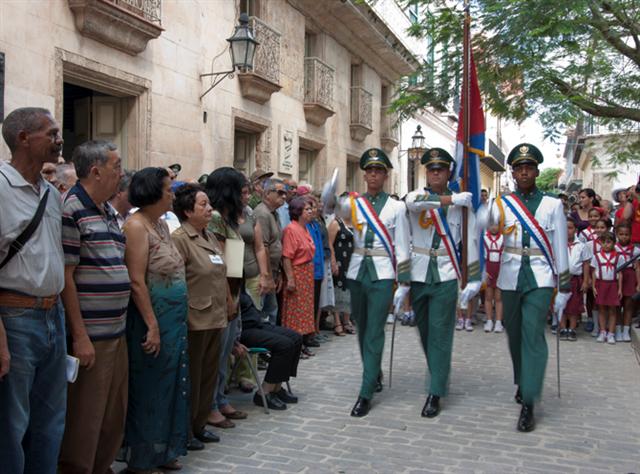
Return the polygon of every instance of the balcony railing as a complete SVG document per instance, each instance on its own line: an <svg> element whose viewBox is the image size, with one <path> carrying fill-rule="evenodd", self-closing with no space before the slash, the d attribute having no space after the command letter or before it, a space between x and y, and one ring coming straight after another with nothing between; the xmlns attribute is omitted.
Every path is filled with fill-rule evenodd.
<svg viewBox="0 0 640 474"><path fill-rule="evenodd" d="M359 86L351 86L351 124L364 126L370 129L372 128L372 93Z"/></svg>
<svg viewBox="0 0 640 474"><path fill-rule="evenodd" d="M254 60L254 73L261 76L275 84L279 84L280 70L280 56L281 34L261 20L256 17L251 17L251 25L253 29L256 40L260 43L256 49Z"/></svg>
<svg viewBox="0 0 640 474"><path fill-rule="evenodd" d="M103 0L112 3L152 23L160 25L161 23L161 6L162 0Z"/></svg>
<svg viewBox="0 0 640 474"><path fill-rule="evenodd" d="M333 99L334 79L335 73L334 69L316 57L307 57L305 60L305 89L304 102L310 104L319 104L329 109L333 110Z"/></svg>
<svg viewBox="0 0 640 474"><path fill-rule="evenodd" d="M392 139L398 141L399 136L398 127L398 113L389 111L391 106L387 105L381 107L381 137L386 138Z"/></svg>

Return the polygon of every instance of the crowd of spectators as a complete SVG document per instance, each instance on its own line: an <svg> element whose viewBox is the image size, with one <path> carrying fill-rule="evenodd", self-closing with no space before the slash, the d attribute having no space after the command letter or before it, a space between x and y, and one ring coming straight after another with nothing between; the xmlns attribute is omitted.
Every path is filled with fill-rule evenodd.
<svg viewBox="0 0 640 474"><path fill-rule="evenodd" d="M249 414L233 407L226 394L234 375L244 390L256 390L253 403L279 411L298 401L289 388L289 380L297 375L299 359L313 356L311 349L328 340L319 331L322 314L334 324L336 335L353 334L343 276L351 246L349 225L339 220L326 222L311 188L274 178L272 174L259 169L248 178L234 168L222 167L191 182L180 181L180 164L124 171L119 149L107 140L87 141L74 149L69 163L60 158L63 143L60 127L49 111L39 108L21 108L10 113L3 122L2 135L11 153L11 163L0 163L0 194L6 204L0 210L0 278L0 426L6 429L0 440L1 472L68 473L109 473L115 460L125 462L131 473L181 469L179 458L221 438L212 428L229 429ZM267 354L257 363L267 370L262 381L253 376L256 361L249 354L251 348L266 348Z"/></svg>

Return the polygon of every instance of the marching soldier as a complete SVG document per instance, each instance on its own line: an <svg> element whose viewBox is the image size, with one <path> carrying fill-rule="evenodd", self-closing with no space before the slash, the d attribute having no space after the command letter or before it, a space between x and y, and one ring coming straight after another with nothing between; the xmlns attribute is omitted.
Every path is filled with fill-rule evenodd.
<svg viewBox="0 0 640 474"><path fill-rule="evenodd" d="M440 148L433 148L426 151L421 160L427 169L428 188L411 192L407 197L406 202L409 213L413 245L411 272L411 299L422 344L427 360L430 377L427 399L421 414L431 419L440 413L440 398L446 396L448 388L459 281L461 274L460 244L462 239L462 207L471 207L471 192L453 193L448 189L448 181L455 168L455 161L449 153ZM461 295L461 305L465 308L467 302L479 291L481 275L478 257L478 237L474 212L468 212L468 269L468 283Z"/></svg>
<svg viewBox="0 0 640 474"><path fill-rule="evenodd" d="M513 367L515 383L518 387L515 398L522 406L517 426L518 431L529 432L535 428L533 409L534 403L541 395L548 352L544 331L547 313L550 309L555 289L560 290L555 299L554 311L560 315L570 296L570 275L568 267L567 224L561 201L536 187L536 178L539 174L538 165L543 162L543 156L539 149L532 145L524 143L515 147L508 156L507 162L511 167L517 189L514 193L498 197L492 204L490 210L490 221L498 224L504 236L504 249L497 286L502 292L504 319Z"/></svg>
<svg viewBox="0 0 640 474"><path fill-rule="evenodd" d="M348 286L351 292L351 302L352 314L358 327L358 338L363 367L363 375L359 397L351 412L351 416L362 417L368 414L373 393L382 390L382 378L381 363L384 346L384 330L388 309L393 297L394 304L404 299L409 290L410 270L410 256L409 227L404 203L390 198L383 188L392 165L384 152L376 147L365 151L360 160L360 167L364 172L367 191L361 196L351 193L347 207L354 229L354 249L347 272ZM400 284L394 296L393 286L396 279Z"/></svg>

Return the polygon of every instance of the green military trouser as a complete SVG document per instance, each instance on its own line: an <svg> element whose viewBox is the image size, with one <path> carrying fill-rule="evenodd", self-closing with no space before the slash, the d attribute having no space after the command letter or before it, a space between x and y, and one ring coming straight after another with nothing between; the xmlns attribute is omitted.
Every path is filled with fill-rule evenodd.
<svg viewBox="0 0 640 474"><path fill-rule="evenodd" d="M456 318L457 289L458 285L457 279L444 282L431 284L411 282L411 301L427 362L430 379L427 389L429 394L440 396L447 396L452 353L453 336Z"/></svg>
<svg viewBox="0 0 640 474"><path fill-rule="evenodd" d="M505 328L508 336L509 346L514 372L514 383L519 386L524 403L533 404L541 395L548 356L548 350L544 330L545 332L546 317L550 307L553 294L553 288L538 288L523 292L502 290L502 296Z"/></svg>
<svg viewBox="0 0 640 474"><path fill-rule="evenodd" d="M384 331L388 309L392 301L394 280L387 279L372 281L369 271L364 271L361 280L348 280L348 284L351 294L351 313L357 325L359 346L363 365L363 374L360 392L361 397L371 400L373 395L378 377L381 371L381 364L385 339Z"/></svg>

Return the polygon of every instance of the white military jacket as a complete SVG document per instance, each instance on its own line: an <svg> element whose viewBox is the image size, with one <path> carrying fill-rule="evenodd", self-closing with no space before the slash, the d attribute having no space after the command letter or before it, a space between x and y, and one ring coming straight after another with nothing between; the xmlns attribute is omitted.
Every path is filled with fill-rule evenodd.
<svg viewBox="0 0 640 474"><path fill-rule="evenodd" d="M558 287L563 290L569 290L570 275L568 261L567 224L562 204L559 199L537 190L528 195L524 195L517 192L513 193L526 205L528 199L541 199L534 216L546 235L552 247L557 274L557 278L548 263L534 239L530 238L529 247L534 254L529 255L530 266L538 288L549 287ZM523 253L527 253L528 249L523 249L522 240L524 231L519 220L510 208L499 198L491 203L489 219L491 224L499 224L504 237L504 251L502 255L500 274L497 283L498 288L505 290L516 290L519 274L523 259Z"/></svg>
<svg viewBox="0 0 640 474"><path fill-rule="evenodd" d="M372 198L366 194L362 195L365 199L375 202L386 197L386 202L378 215L380 220L385 226L394 245L397 267L393 266L391 258L387 256L383 243L378 236L373 233L373 239L367 239L367 234L371 232L363 214L356 205L353 210L355 217L352 221L354 228L354 251L352 255L347 273L347 279L357 279L361 266L366 259L371 259L379 280L386 279L396 279L400 282L408 282L410 275L410 234L405 203L392 199L387 193L381 192ZM364 255L365 252L370 252L375 255Z"/></svg>
<svg viewBox="0 0 640 474"><path fill-rule="evenodd" d="M431 258L436 258L439 277L441 282L453 280L458 278L453 264L449 255L445 250L445 246L442 240L439 245L439 254L431 256L437 252L430 252L436 228L430 218L430 209L437 210L441 207L440 196L425 189L411 191L405 199L408 210L412 239L411 281L425 283ZM479 280L481 276L479 262L479 235L474 212L470 209L468 216L467 240L468 244L467 263L469 281ZM452 205L447 207L446 220L449 226L455 246L459 249L462 238L462 207Z"/></svg>

